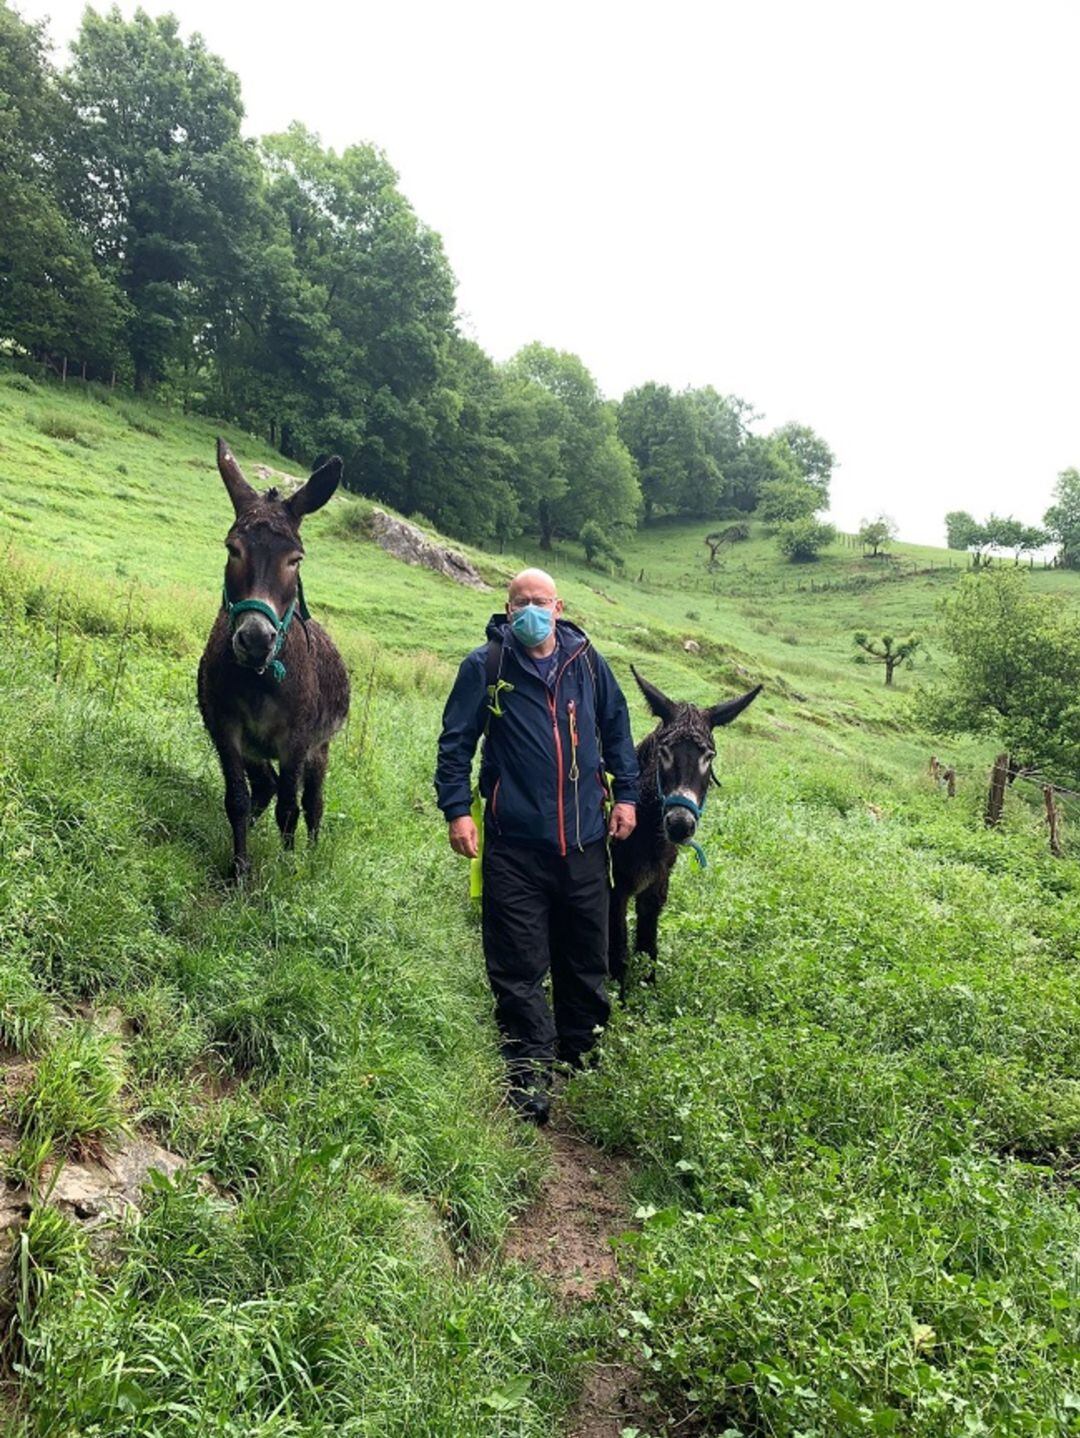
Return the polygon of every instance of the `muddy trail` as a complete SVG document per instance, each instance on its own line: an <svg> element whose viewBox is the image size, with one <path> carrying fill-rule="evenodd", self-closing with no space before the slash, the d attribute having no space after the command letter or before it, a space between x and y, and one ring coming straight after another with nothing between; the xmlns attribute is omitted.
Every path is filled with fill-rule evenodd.
<svg viewBox="0 0 1080 1438"><path fill-rule="evenodd" d="M600 1150L579 1134L565 1114L557 1109L551 1125L541 1131L550 1149L550 1169L533 1204L518 1216L505 1244L505 1256L532 1266L548 1281L563 1303L571 1304L593 1300L602 1284L614 1284L618 1270L610 1240L632 1226L629 1194L631 1167L628 1161ZM635 1366L622 1362L595 1362L585 1371L582 1391L567 1420L565 1438L620 1438L626 1429L638 1429L643 1436L664 1431L655 1412L648 1412L642 1396L642 1376Z"/></svg>

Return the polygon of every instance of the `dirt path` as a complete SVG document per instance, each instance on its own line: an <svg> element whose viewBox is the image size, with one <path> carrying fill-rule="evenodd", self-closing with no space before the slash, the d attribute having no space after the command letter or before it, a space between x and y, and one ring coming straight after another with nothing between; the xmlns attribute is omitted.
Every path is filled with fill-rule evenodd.
<svg viewBox="0 0 1080 1438"><path fill-rule="evenodd" d="M505 1245L506 1256L532 1265L550 1282L564 1303L591 1300L600 1284L617 1278L617 1265L609 1240L629 1227L629 1163L602 1151L577 1134L566 1117L557 1111L551 1125L543 1131L550 1145L551 1168L533 1205L518 1217ZM586 1370L581 1394L569 1417L565 1438L619 1438L625 1427L640 1427L643 1433L650 1431L648 1417L642 1413L639 1395L641 1376L633 1365L595 1363Z"/></svg>

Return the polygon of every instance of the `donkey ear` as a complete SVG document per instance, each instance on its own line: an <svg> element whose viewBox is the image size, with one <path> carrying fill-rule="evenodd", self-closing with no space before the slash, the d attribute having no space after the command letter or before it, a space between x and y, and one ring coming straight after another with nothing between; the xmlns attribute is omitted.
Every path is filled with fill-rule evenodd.
<svg viewBox="0 0 1080 1438"><path fill-rule="evenodd" d="M763 686L759 684L752 690L732 700L715 705L705 711L707 720L711 728L722 726L730 723L745 709L749 706L761 691Z"/></svg>
<svg viewBox="0 0 1080 1438"><path fill-rule="evenodd" d="M258 498L257 493L244 477L226 442L221 436L217 438L217 461L219 472L232 501L236 515Z"/></svg>
<svg viewBox="0 0 1080 1438"><path fill-rule="evenodd" d="M298 524L306 514L316 511L326 504L336 489L342 477L343 465L341 457L333 456L320 465L301 488L295 492L287 502L287 506Z"/></svg>
<svg viewBox="0 0 1080 1438"><path fill-rule="evenodd" d="M656 687L643 678L631 664L631 670L637 683L645 698L652 713L664 723L670 723L674 717L676 710L676 704L669 699Z"/></svg>

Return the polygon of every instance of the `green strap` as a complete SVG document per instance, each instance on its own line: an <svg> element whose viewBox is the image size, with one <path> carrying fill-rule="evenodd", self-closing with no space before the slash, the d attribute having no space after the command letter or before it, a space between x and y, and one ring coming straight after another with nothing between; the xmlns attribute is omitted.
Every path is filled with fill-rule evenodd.
<svg viewBox="0 0 1080 1438"><path fill-rule="evenodd" d="M248 599L235 602L230 601L227 588L223 586L223 604L231 631L235 631L237 616L247 612L259 613L275 627L275 640L265 668L277 683L283 682L287 672L284 663L277 657L285 641L294 616L298 613L302 623L306 623L310 617L304 596L302 582L297 574L297 596L289 605L283 617L279 618L273 607L264 601L256 599Z"/></svg>

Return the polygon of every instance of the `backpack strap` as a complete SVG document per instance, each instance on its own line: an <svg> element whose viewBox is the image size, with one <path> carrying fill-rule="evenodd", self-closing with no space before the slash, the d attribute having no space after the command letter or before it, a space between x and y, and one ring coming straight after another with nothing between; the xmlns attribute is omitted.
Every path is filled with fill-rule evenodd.
<svg viewBox="0 0 1080 1438"><path fill-rule="evenodd" d="M489 639L485 659L485 685L488 698L487 703L487 714L483 734L487 738L492 717L502 717L504 711L501 702L501 694L514 691L514 685L502 679L502 669L505 652L505 646L499 638Z"/></svg>

